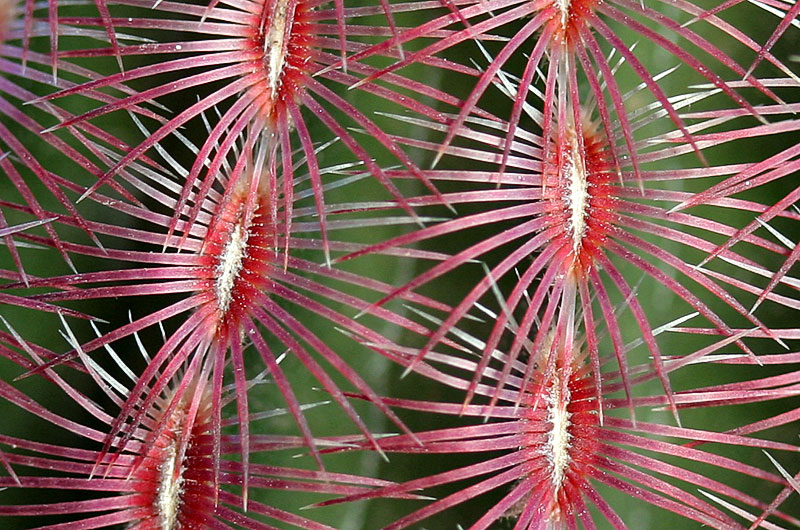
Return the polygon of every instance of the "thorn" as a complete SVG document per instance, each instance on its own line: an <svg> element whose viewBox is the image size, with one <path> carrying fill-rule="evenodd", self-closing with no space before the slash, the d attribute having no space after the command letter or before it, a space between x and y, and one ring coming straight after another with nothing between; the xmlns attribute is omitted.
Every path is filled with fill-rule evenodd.
<svg viewBox="0 0 800 530"><path fill-rule="evenodd" d="M746 81L752 74L754 70L758 65L760 62L760 60L755 60L751 65L745 72L742 78L743 81Z"/></svg>
<svg viewBox="0 0 800 530"><path fill-rule="evenodd" d="M444 148L440 148L437 152L437 153L431 165L431 169L435 169L435 168L438 164L442 158L444 154Z"/></svg>
<svg viewBox="0 0 800 530"><path fill-rule="evenodd" d="M700 263L693 267L694 270L699 270L705 265L716 257L717 257L716 250L709 255L702 259Z"/></svg>
<svg viewBox="0 0 800 530"><path fill-rule="evenodd" d="M47 100L48 99L50 99L46 96L41 96L27 101L22 102L23 107L24 106L31 105L35 105Z"/></svg>
<svg viewBox="0 0 800 530"><path fill-rule="evenodd" d="M678 204L672 208L666 211L668 215L674 213L681 211L689 207L693 206L695 205L690 202L692 201L685 201Z"/></svg>
<svg viewBox="0 0 800 530"><path fill-rule="evenodd" d="M401 374L400 379L404 379L407 376L414 371L414 368L416 364L416 361L412 361L410 365L406 367L403 373Z"/></svg>
<svg viewBox="0 0 800 530"><path fill-rule="evenodd" d="M334 70L339 67L339 63L337 62L335 63L330 65L319 70L311 75L312 79L313 78L324 75L329 72Z"/></svg>
<svg viewBox="0 0 800 530"><path fill-rule="evenodd" d="M753 315L756 310L761 304L764 300L765 299L759 298L753 305L748 312L748 315Z"/></svg>
<svg viewBox="0 0 800 530"><path fill-rule="evenodd" d="M682 428L682 422L681 422L677 407L673 402L670 408L671 408L672 413L674 420L675 418L676 423L679 428Z"/></svg>
<svg viewBox="0 0 800 530"><path fill-rule="evenodd" d="M795 478L791 476L787 470L770 455L767 451L762 449L764 453L779 472L787 481L791 487L799 493L800 493L800 482Z"/></svg>
<svg viewBox="0 0 800 530"><path fill-rule="evenodd" d="M348 91L353 89L358 88L371 81L370 77L366 77L347 87Z"/></svg>
<svg viewBox="0 0 800 530"><path fill-rule="evenodd" d="M399 56L400 62L404 62L406 58L402 43L399 38L395 37L396 46Z"/></svg>
<svg viewBox="0 0 800 530"><path fill-rule="evenodd" d="M332 264L329 247L326 245L324 249L325 262L328 269L332 269ZM288 261L288 257L287 255L287 259Z"/></svg>

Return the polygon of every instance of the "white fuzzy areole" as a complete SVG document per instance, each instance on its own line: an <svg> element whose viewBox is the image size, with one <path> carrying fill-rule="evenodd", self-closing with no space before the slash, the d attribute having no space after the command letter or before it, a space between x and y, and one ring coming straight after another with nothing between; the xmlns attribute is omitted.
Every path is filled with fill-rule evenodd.
<svg viewBox="0 0 800 530"><path fill-rule="evenodd" d="M562 29L566 29L570 14L571 2L573 0L555 0L555 4L559 11L561 16L561 21Z"/></svg>
<svg viewBox="0 0 800 530"><path fill-rule="evenodd" d="M162 530L177 530L177 520L183 492L183 470L181 469L175 477L175 471L179 467L177 445L174 441L165 451L166 458L159 468L159 483L157 491L156 506L160 524Z"/></svg>
<svg viewBox="0 0 800 530"><path fill-rule="evenodd" d="M287 26L289 22L289 0L276 0L271 20L265 39L265 62L271 98L275 99L282 80L282 75L288 49L286 40Z"/></svg>
<svg viewBox="0 0 800 530"><path fill-rule="evenodd" d="M232 297L232 293L235 282L243 266L243 261L246 256L247 248L247 235L239 223L234 229L221 255L215 271L216 273L215 292L219 310L224 313L228 310Z"/></svg>
<svg viewBox="0 0 800 530"><path fill-rule="evenodd" d="M561 382L557 379L552 386L547 396L548 410L548 421L552 426L547 435L547 441L545 447L545 456L551 465L551 481L556 489L560 488L565 476L565 471L570 462L569 450L572 436L569 431L571 414L566 410L565 405L569 400L569 395L562 395L561 388Z"/></svg>
<svg viewBox="0 0 800 530"><path fill-rule="evenodd" d="M585 162L576 141L573 141L570 151L566 158L566 163L562 165L562 176L568 181L568 190L566 200L567 205L570 211L570 221L573 243L573 250L576 254L580 249L586 228L587 207L589 199L588 185Z"/></svg>

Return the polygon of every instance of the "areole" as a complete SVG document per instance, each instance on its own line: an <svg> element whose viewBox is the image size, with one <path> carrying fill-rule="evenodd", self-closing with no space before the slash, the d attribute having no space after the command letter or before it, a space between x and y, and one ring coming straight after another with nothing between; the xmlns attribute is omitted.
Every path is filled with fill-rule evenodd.
<svg viewBox="0 0 800 530"><path fill-rule="evenodd" d="M244 178L235 191L215 208L214 221L209 227L203 249L203 261L210 270L211 281L204 287L212 292L216 314L212 332L217 334L220 325L224 322L235 324L253 301L253 290L263 290L268 277L268 269L276 258L274 244L274 214L268 191L263 189L261 182L251 189L250 178Z"/></svg>
<svg viewBox="0 0 800 530"><path fill-rule="evenodd" d="M265 10L267 5L271 5L267 17L266 26L263 30L264 40L264 66L267 76L271 99L276 101L283 78L294 19L296 0L267 0L268 4L265 4Z"/></svg>
<svg viewBox="0 0 800 530"><path fill-rule="evenodd" d="M178 461L179 457L177 440L172 440L168 446L163 452L163 460L158 471L158 485L156 497L156 508L162 530L174 530L178 528L178 517L181 504L181 497L184 492L184 481L182 463Z"/></svg>

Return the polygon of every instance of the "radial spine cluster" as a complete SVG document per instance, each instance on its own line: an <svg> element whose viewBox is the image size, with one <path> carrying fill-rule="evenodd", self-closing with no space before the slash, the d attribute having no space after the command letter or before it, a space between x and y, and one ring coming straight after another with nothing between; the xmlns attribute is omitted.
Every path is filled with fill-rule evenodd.
<svg viewBox="0 0 800 530"><path fill-rule="evenodd" d="M108 0L0 0L0 492L0 529L255 530L551 530L636 529L788 530L800 527L800 265L800 1L792 0Z"/></svg>

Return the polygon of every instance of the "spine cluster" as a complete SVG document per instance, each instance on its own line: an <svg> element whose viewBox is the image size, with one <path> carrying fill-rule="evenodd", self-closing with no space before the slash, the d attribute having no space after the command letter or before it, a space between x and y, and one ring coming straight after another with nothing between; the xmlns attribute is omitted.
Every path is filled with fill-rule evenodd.
<svg viewBox="0 0 800 530"><path fill-rule="evenodd" d="M0 528L190 530L233 528L304 530L690 528L779 530L800 527L799 280L800 69L793 45L800 36L800 2L729 0L711 8L700 2L619 0L199 0L105 0L71 3L6 0L0 4L0 407L9 419L0 426Z"/></svg>

